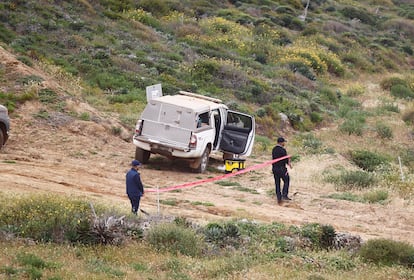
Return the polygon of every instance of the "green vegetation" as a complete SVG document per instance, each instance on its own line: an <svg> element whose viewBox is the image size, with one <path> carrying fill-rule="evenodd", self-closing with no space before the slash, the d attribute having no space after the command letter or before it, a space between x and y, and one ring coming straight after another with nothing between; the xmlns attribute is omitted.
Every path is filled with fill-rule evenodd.
<svg viewBox="0 0 414 280"><path fill-rule="evenodd" d="M366 171L354 170L345 170L341 169L339 172L327 172L324 177L325 181L330 183L335 184L336 189L339 190L348 191L354 189L359 189L368 188L374 185L378 181L374 174L370 173Z"/></svg>
<svg viewBox="0 0 414 280"><path fill-rule="evenodd" d="M212 4L207 1L103 1L95 3L84 1L63 4L46 1L7 1L0 5L0 41L16 53L21 61L30 66L38 61L62 82L71 84L72 94L81 95L86 99L100 101L94 105L106 110L121 112L122 121L145 101L145 86L161 82L165 93L173 94L180 90L186 90L220 98L230 105L237 105L238 109L256 115L261 134L273 138L275 132L268 127L268 123L279 123L279 112L284 113L296 129L306 131L312 130L324 121L331 121L343 101L337 94L341 89L327 81L331 78L349 78L362 73L384 73L388 71L410 69L409 58L412 52L413 25L401 19L402 14L412 15L412 5L405 5L402 11L401 4L386 2L387 9L378 8L378 13L372 12L370 1L349 1L345 4L316 1L308 11L308 17L304 22L298 16L304 11L301 1L265 1L259 4L246 1L219 2ZM412 77L406 76L384 79L381 86L395 97L409 99L413 97ZM343 124L341 129L347 133L361 135L363 128L357 118ZM356 83L346 91L346 96L357 97L364 93L366 88ZM26 86L29 78L20 77ZM40 83L34 76L30 81ZM133 126L127 120L124 125Z"/></svg>
<svg viewBox="0 0 414 280"><path fill-rule="evenodd" d="M188 228L184 228L174 223L164 223L155 226L151 228L146 236L146 241L158 250L162 252L167 251L173 254L180 254L190 256L197 256L201 254L202 249L202 245L201 241L194 231Z"/></svg>
<svg viewBox="0 0 414 280"><path fill-rule="evenodd" d="M412 268L414 257L414 248L408 244L403 242L394 241L385 239L374 239L370 240L362 246L359 253L362 258L367 261L380 265L395 265L395 264L407 266Z"/></svg>
<svg viewBox="0 0 414 280"><path fill-rule="evenodd" d="M378 203L382 204L385 203L389 196L388 192L383 190L372 190L367 192L366 192L361 195L354 194L350 192L336 193L332 194L328 196L327 197L340 200L344 200L356 202L367 203Z"/></svg>
<svg viewBox="0 0 414 280"><path fill-rule="evenodd" d="M402 0L360 1L312 1L306 19L301 18L305 1L293 0L233 1L175 0L33 1L7 0L0 3L0 45L14 53L19 61L42 70L59 82L64 89L51 88L41 76L26 74L8 80L12 74L0 64L0 101L12 113L26 102L35 101L40 104L34 121L52 123L56 115L88 122L96 119L87 112L75 112L67 108L67 100L82 100L103 111L119 113L122 124L132 132L138 114L146 104L145 87L160 82L166 95L186 90L222 99L230 108L255 115L257 124L255 151L268 152L274 144L274 138L286 132L296 135L291 143L297 150L291 160L298 160L302 154L342 153L353 164L354 169L341 167L325 171L323 178L341 192L328 197L364 203L386 203L392 190L408 200L413 197L414 154L410 141L402 141L394 148L388 141L403 138L396 121L403 120L406 126L405 139L414 132L414 77L412 73L414 33L414 5ZM295 226L276 224L265 225L247 221L233 221L191 226L181 219L170 223L157 222L146 231L140 226L141 219L82 200L35 196L25 197L1 198L0 221L0 242L4 252L0 259L0 274L8 279L134 279L138 275L143 279L277 279L352 279L413 279L413 246L388 240L374 240L357 249L338 246L336 231L330 225L310 224ZM386 98L372 110L365 97L373 92L371 85L362 82L372 75ZM256 189L234 181L220 181L216 183L231 190L256 194ZM335 129L328 138L337 137L329 142L319 134L328 125ZM353 146L329 148L336 142L342 146L339 137L353 140ZM402 180L394 155L400 155L406 177ZM183 202L176 199L163 199L160 204L176 206ZM125 223L108 228L108 220L123 218ZM74 150L68 156L83 158L87 152ZM210 207L215 203L194 201L189 204ZM112 135L121 135L122 127L110 127ZM266 194L274 196L273 186ZM162 161L154 156L153 162ZM360 145L364 141L371 146Z"/></svg>
<svg viewBox="0 0 414 280"><path fill-rule="evenodd" d="M356 150L350 152L351 159L356 165L366 171L374 171L379 167L382 165L388 165L389 163L389 158L386 156L377 154L377 153L372 152L364 150Z"/></svg>
<svg viewBox="0 0 414 280"><path fill-rule="evenodd" d="M131 217L126 222L108 226L121 212L104 208L100 206L92 207L82 200L58 199L47 196L28 196L14 197L13 203L4 203L6 196L1 196L3 208L0 214L0 242L4 249L1 258L0 275L13 278L27 277L31 279L71 279L80 273L87 278L98 277L102 279L129 278L138 272L151 279L174 275L174 279L211 279L235 277L240 274L253 279L257 268L269 278L274 278L273 270L286 275L287 279L294 279L296 274L286 274L300 262L303 268L300 275L310 277L315 274L328 279L341 272L342 279L355 279L355 273L379 275L384 272L376 264L394 265L387 273L404 274L409 278L414 276L411 266L414 254L414 248L408 244L387 240L371 240L364 244L349 241L359 239L354 236L339 235L332 226L315 223L305 224L301 226L288 226L278 223L262 224L245 220L240 221L212 222L204 226L196 225L183 218L162 221L163 217L159 217L155 220ZM108 242L110 236L117 236L123 243ZM103 217L112 217L101 223L100 218L91 220L91 215L96 218L98 214ZM99 244L84 241L94 239L99 232ZM27 244L31 240L36 240L36 244ZM33 213L27 217L21 213ZM16 211L19 207L27 211ZM68 240L73 245L67 246ZM68 236L63 233L72 232ZM70 236L69 240L63 237Z"/></svg>

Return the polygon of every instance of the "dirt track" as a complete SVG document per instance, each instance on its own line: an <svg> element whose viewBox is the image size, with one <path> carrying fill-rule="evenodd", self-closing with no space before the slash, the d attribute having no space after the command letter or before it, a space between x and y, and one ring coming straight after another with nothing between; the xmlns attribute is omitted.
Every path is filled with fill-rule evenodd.
<svg viewBox="0 0 414 280"><path fill-rule="evenodd" d="M302 158L290 172L292 180L291 194L293 201L282 206L278 206L270 195L274 187L273 179L269 166L226 180L239 183L241 187L258 191L255 193L238 190L233 186L224 186L214 183L209 183L175 192L161 193L159 199L164 200L175 200L175 205L160 204L161 214L183 216L201 223L221 219L246 218L268 223L277 222L299 225L313 222L333 225L337 231L360 235L363 239L383 237L408 242L414 245L414 204L392 195L392 200L386 205L373 205L325 198L336 190L332 186L321 184L319 177L323 170L331 165L348 164L340 157L333 154ZM97 122L68 119L56 126L33 117L39 110L39 104L28 103L12 114L12 129L9 142L0 154L0 190L9 193L53 193L64 195L87 197L124 208L129 211L129 202L125 195L124 177L134 152L133 144L108 133L108 121ZM222 175L223 171L212 169L207 173L202 175L191 173L186 165L178 161L174 162L160 158L151 158L150 163L142 169L143 185L162 188ZM142 200L142 208L152 215L157 215L157 194L148 192ZM20 66L0 48L2 63L8 63L9 67ZM256 156L248 160L246 165L250 166L269 160L268 156ZM211 165L217 167L222 165L218 158L211 161Z"/></svg>

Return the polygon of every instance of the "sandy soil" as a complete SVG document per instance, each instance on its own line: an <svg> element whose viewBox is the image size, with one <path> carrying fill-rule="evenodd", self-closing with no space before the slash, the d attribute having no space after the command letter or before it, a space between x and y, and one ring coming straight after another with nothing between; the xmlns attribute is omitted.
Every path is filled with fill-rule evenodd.
<svg viewBox="0 0 414 280"><path fill-rule="evenodd" d="M372 238L387 238L414 244L414 203L395 196L385 205L359 203L325 198L336 191L334 187L320 181L323 170L335 165L347 165L346 161L337 155L321 155L309 157L303 157L291 169L291 196L294 200L279 207L271 194L274 187L273 177L269 166L224 180L238 183L240 187L232 185L226 186L211 182L178 191L157 193L148 191L142 201L142 209L153 215L179 215L200 223L224 219L245 218L267 223L276 222L298 225L309 223L331 224L337 231L359 235L365 240ZM83 121L58 114L54 115L47 121L33 117L43 106L35 102L28 102L12 114L12 129L9 141L0 154L0 191L10 194L17 193L44 193L85 197L129 210L129 202L125 194L125 173L129 168L135 149L132 143L110 133L110 127L116 120L108 118L95 111L94 121ZM141 172L143 181L148 190L160 189L198 180L212 178L224 174L218 169L223 165L218 156L214 156L210 161L211 168L206 174L192 174L187 165L179 161L172 161L159 157L152 157L149 164L145 165ZM35 74L44 77L49 82L48 87L53 87L56 82L46 74L25 66L15 60L13 56L0 47L0 62L6 70L6 78ZM255 155L246 161L247 167L269 160L268 155ZM0 82L1 91L9 91L13 84ZM157 204L158 199L162 201L175 201L175 205ZM83 104L78 104L77 108L93 109ZM241 188L249 188L251 192L246 191Z"/></svg>

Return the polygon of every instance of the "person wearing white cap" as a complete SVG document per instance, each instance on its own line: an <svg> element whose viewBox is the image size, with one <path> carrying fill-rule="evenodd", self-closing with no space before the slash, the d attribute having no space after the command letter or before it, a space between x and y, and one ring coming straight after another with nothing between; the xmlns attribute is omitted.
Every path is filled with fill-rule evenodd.
<svg viewBox="0 0 414 280"><path fill-rule="evenodd" d="M292 168L291 161L290 163L290 158L285 158L285 159L272 163L272 171L274 176L275 184L275 188L277 200L278 204L280 204L284 201L288 201L292 200L288 197L289 189L290 179L288 171L286 165L289 165L290 168ZM272 150L272 159L275 159L287 156L287 152L285 148L284 148L286 141L282 136L277 139L277 144ZM283 188L281 193L281 179L283 182Z"/></svg>
<svg viewBox="0 0 414 280"><path fill-rule="evenodd" d="M139 168L143 165L137 160L133 160L131 163L131 169L127 172L126 177L126 192L131 203L132 209L132 213L136 215L138 211L141 197L144 196L144 188L140 177Z"/></svg>

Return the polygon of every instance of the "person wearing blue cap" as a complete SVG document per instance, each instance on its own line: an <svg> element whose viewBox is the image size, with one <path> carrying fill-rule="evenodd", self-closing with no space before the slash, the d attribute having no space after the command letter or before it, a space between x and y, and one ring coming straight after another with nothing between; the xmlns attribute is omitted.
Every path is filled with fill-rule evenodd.
<svg viewBox="0 0 414 280"><path fill-rule="evenodd" d="M126 177L126 192L131 203L132 209L132 213L136 215L138 211L141 197L144 196L144 188L141 179L139 171L139 168L143 165L137 160L133 160L131 163L131 169L127 172Z"/></svg>
<svg viewBox="0 0 414 280"><path fill-rule="evenodd" d="M288 171L286 165L288 165L291 169L292 167L291 163L289 158L282 159L284 160L277 161L272 164L272 171L274 176L275 184L275 188L278 205L282 203L282 201L287 201L292 200L288 196L289 191L290 179ZM287 152L285 148L286 140L282 137L277 138L277 144L272 150L272 159L275 159L287 156ZM281 193L281 179L283 182L283 188Z"/></svg>

